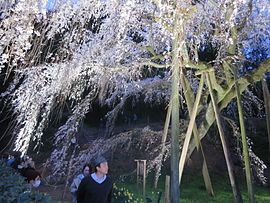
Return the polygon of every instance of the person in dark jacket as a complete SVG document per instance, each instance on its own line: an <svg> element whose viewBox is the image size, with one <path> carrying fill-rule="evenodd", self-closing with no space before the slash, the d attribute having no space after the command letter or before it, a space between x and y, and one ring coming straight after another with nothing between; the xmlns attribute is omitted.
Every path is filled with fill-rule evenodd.
<svg viewBox="0 0 270 203"><path fill-rule="evenodd" d="M110 177L108 175L107 177L108 169L108 163L106 159L102 156L98 156L94 161L95 172L90 175L89 177L85 177L81 182L78 189L77 194L77 202L80 203L111 203L112 201L112 193L113 183Z"/></svg>

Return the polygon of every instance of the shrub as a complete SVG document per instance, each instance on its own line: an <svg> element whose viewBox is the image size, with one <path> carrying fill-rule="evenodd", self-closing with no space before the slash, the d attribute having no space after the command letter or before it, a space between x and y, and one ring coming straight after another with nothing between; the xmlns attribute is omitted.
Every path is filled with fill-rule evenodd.
<svg viewBox="0 0 270 203"><path fill-rule="evenodd" d="M123 187L118 187L114 184L113 198L113 202L116 203L142 203L143 201L142 199L136 198L134 194L127 189Z"/></svg>
<svg viewBox="0 0 270 203"><path fill-rule="evenodd" d="M8 166L6 164L4 161L0 160L0 202L3 203L27 203L36 202L49 203L51 202L51 198L47 195L36 191L31 191L28 186L24 178L15 171L15 170Z"/></svg>

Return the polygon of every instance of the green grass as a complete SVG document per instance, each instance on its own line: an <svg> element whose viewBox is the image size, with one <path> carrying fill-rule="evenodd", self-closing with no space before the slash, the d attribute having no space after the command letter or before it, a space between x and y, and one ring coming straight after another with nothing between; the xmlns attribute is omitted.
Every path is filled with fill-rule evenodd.
<svg viewBox="0 0 270 203"><path fill-rule="evenodd" d="M208 196L206 192L202 176L196 174L194 175L184 175L183 180L181 184L180 191L180 202L183 203L233 203L233 197L228 178L215 175L216 176L211 177L213 185L215 196L213 197ZM153 182L151 176L147 180L149 184L147 184L146 189L146 197L150 198L153 203L156 203L158 198L158 193L162 191L162 195L160 203L163 203L164 195L164 177L161 177L159 184L157 189L155 190L150 182ZM134 194L134 196L138 198L142 198L142 184L138 189L136 183L135 178L123 181L120 181L116 183L119 187L124 187L130 192ZM255 194L256 202L261 203L270 203L270 189L265 187L255 186L254 190ZM244 179L240 181L240 188L243 199L245 203L249 203L248 198L247 191Z"/></svg>

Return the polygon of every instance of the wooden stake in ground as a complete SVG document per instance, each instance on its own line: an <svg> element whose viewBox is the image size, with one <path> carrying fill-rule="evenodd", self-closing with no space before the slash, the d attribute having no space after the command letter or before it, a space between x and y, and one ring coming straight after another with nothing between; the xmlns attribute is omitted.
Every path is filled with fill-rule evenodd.
<svg viewBox="0 0 270 203"><path fill-rule="evenodd" d="M136 158L135 162L137 163L137 189L139 189L139 185L140 179L142 179L143 187L143 196L145 200L146 195L146 191L145 193L146 189L146 160L137 160Z"/></svg>

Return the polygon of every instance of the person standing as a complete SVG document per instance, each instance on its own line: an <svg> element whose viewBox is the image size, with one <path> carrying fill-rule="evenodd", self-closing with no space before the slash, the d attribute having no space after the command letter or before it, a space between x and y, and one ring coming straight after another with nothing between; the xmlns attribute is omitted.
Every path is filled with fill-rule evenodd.
<svg viewBox="0 0 270 203"><path fill-rule="evenodd" d="M75 178L74 179L70 187L70 191L72 194L72 203L77 203L77 191L80 184L82 180L86 177L90 175L90 170L91 168L89 164L88 164L84 165L84 166L82 170L82 173L80 174Z"/></svg>
<svg viewBox="0 0 270 203"><path fill-rule="evenodd" d="M80 203L111 203L112 201L112 195L113 183L111 179L107 174L109 169L107 160L102 156L98 156L94 161L93 166L94 164L95 172L90 175L90 176L83 179L80 184L78 189L77 196L77 202Z"/></svg>

